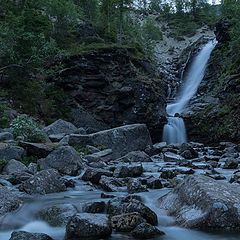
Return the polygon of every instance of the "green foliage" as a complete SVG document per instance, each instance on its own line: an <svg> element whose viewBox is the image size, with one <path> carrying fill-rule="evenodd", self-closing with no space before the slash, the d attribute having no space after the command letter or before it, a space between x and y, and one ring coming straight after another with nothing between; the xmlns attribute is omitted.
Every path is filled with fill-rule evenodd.
<svg viewBox="0 0 240 240"><path fill-rule="evenodd" d="M7 162L4 160L0 159L0 174L5 166L6 166Z"/></svg>
<svg viewBox="0 0 240 240"><path fill-rule="evenodd" d="M76 151L83 156L90 154L91 154L91 151L87 148L85 146L79 145L75 145L73 146Z"/></svg>
<svg viewBox="0 0 240 240"><path fill-rule="evenodd" d="M8 111L9 109L8 105L4 103L0 103L0 128L5 128L9 127L10 123L10 121L9 117L7 113L7 109Z"/></svg>
<svg viewBox="0 0 240 240"><path fill-rule="evenodd" d="M11 126L13 130L14 137L21 137L24 141L35 142L45 142L47 138L46 134L41 130L39 126L33 119L33 118L27 115L20 115L12 121Z"/></svg>
<svg viewBox="0 0 240 240"><path fill-rule="evenodd" d="M23 163L27 166L31 163L37 163L38 158L34 156L24 156L21 161Z"/></svg>

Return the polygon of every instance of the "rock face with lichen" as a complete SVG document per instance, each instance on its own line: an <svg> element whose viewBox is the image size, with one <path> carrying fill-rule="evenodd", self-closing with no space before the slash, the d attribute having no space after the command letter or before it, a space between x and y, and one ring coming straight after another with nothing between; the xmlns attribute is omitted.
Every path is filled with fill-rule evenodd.
<svg viewBox="0 0 240 240"><path fill-rule="evenodd" d="M60 79L54 81L56 85L64 90L69 95L69 99L65 101L72 109L71 114L72 122L78 127L87 127L89 132L106 129L108 126L113 127L133 123L145 123L149 127L150 131L160 131L162 123L165 121L165 86L164 81L157 76L150 63L144 60L138 59L131 54L131 50L127 50L123 48L107 48L69 57L64 63L64 68L60 73Z"/></svg>
<svg viewBox="0 0 240 240"><path fill-rule="evenodd" d="M159 199L160 205L159 207L167 210L169 214L176 217L176 222L182 226L192 228L204 229L211 230L215 229L240 230L240 203L239 205L240 194L239 187L225 182L219 182L208 177L200 175L196 175L187 177L184 182L179 185L171 192Z"/></svg>

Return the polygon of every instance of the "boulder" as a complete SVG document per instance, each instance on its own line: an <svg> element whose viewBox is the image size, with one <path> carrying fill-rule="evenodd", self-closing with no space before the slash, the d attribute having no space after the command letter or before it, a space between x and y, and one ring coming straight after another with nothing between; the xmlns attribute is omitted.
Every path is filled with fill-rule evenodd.
<svg viewBox="0 0 240 240"><path fill-rule="evenodd" d="M193 175L189 176L171 192L159 199L159 207L166 210L170 215L174 215L176 219L176 222L182 226L190 228L195 228L209 230L219 230L223 229L228 230L240 230L240 206L239 202L240 196L240 188L227 182L217 181L202 175Z"/></svg>
<svg viewBox="0 0 240 240"><path fill-rule="evenodd" d="M24 171L20 172L12 172L12 173L9 178L8 181L12 183L13 185L22 184L20 183L24 182L33 176L33 175L28 172Z"/></svg>
<svg viewBox="0 0 240 240"><path fill-rule="evenodd" d="M19 161L18 161L14 159L10 159L12 160L8 161L3 170L3 173L8 174L12 174L18 172L18 173L20 172L27 171L28 169L24 164Z"/></svg>
<svg viewBox="0 0 240 240"><path fill-rule="evenodd" d="M61 173L63 174L75 176L78 175L82 165L82 159L79 155L77 151L73 148L69 146L61 146L52 152L44 159L39 160L38 163L40 167L40 169L47 169L52 168L57 170Z"/></svg>
<svg viewBox="0 0 240 240"><path fill-rule="evenodd" d="M44 158L48 156L56 147L56 145L51 143L33 143L21 141L20 140L19 145L22 147L26 150L27 154L31 156L35 156L39 158Z"/></svg>
<svg viewBox="0 0 240 240"><path fill-rule="evenodd" d="M239 164L239 160L234 158L228 158L225 162L223 166L224 169L237 169Z"/></svg>
<svg viewBox="0 0 240 240"><path fill-rule="evenodd" d="M172 152L165 152L164 155L164 161L169 162L173 162L177 161L175 162L183 161L184 159L185 158L181 156Z"/></svg>
<svg viewBox="0 0 240 240"><path fill-rule="evenodd" d="M43 127L43 131L49 135L56 134L70 134L75 132L76 130L77 132L77 127L75 127L72 123L65 121L61 119L58 120L48 126L44 128Z"/></svg>
<svg viewBox="0 0 240 240"><path fill-rule="evenodd" d="M42 220L45 221L52 226L62 226L66 225L70 218L76 214L77 213L77 209L71 204L66 204L59 204L42 209L37 213L37 217Z"/></svg>
<svg viewBox="0 0 240 240"><path fill-rule="evenodd" d="M22 203L18 196L10 190L5 187L0 187L0 216L6 213L16 210L20 205Z"/></svg>
<svg viewBox="0 0 240 240"><path fill-rule="evenodd" d="M66 234L65 238L66 240L87 239L99 239L106 238L110 236L112 232L112 228L109 220L107 216L103 214L79 213L81 214L77 214L70 219L66 227Z"/></svg>
<svg viewBox="0 0 240 240"><path fill-rule="evenodd" d="M147 128L145 124L134 124L130 125L127 125L120 127L102 131L93 134L85 135L71 134L69 137L69 145L91 145L95 146L102 145L107 148L112 149L113 153L113 159L119 158L132 151L140 150L144 150L147 146L152 145L151 137Z"/></svg>
<svg viewBox="0 0 240 240"><path fill-rule="evenodd" d="M160 179L158 178L152 177L146 180L148 181L146 183L148 188L155 189L161 189L163 187Z"/></svg>
<svg viewBox="0 0 240 240"><path fill-rule="evenodd" d="M119 197L112 199L108 202L107 213L111 215L112 216L118 215L126 213L130 213L137 212L149 223L153 225L157 225L158 221L157 216L151 209L138 200L132 197Z"/></svg>
<svg viewBox="0 0 240 240"><path fill-rule="evenodd" d="M102 177L101 175L101 180L100 178L99 184L102 188L104 190L110 192L115 192L122 191L122 187L125 185L123 181L121 180L123 179L119 179L112 177L108 177L103 175Z"/></svg>
<svg viewBox="0 0 240 240"><path fill-rule="evenodd" d="M134 212L130 213L126 213L118 215L112 216L111 219L111 224L113 229L120 232L129 232L139 225L140 224L146 222L146 220L137 212Z"/></svg>
<svg viewBox="0 0 240 240"><path fill-rule="evenodd" d="M191 145L187 143L183 143L180 147L180 150L179 151L181 156L185 158L186 159L193 159L198 157L198 153Z"/></svg>
<svg viewBox="0 0 240 240"><path fill-rule="evenodd" d="M12 159L21 160L22 158L25 154L25 150L22 148L18 146L2 143L0 143L0 159L8 161Z"/></svg>
<svg viewBox="0 0 240 240"><path fill-rule="evenodd" d="M43 170L37 173L33 176L21 184L20 189L21 190L27 192L25 193L34 194L45 194L57 192L61 192L66 190L66 185L65 187L64 181L56 170L52 169L47 169L49 170Z"/></svg>
<svg viewBox="0 0 240 240"><path fill-rule="evenodd" d="M87 168L82 176L82 178L81 179L85 181L89 181L93 183L94 184L98 184L102 176L105 176L112 177L113 173L107 170L94 168Z"/></svg>
<svg viewBox="0 0 240 240"><path fill-rule="evenodd" d="M12 133L8 132L0 132L0 142L5 141L13 140L14 138Z"/></svg>
<svg viewBox="0 0 240 240"><path fill-rule="evenodd" d="M88 160L89 163L94 162L105 161L107 162L111 160L112 156L112 149L106 149L101 151L100 151L87 155L85 155L84 159Z"/></svg>
<svg viewBox="0 0 240 240"><path fill-rule="evenodd" d="M153 238L159 236L166 234L165 233L161 231L156 227L151 225L152 224L145 223L141 223L131 232L133 237L137 239L144 239Z"/></svg>
<svg viewBox="0 0 240 240"><path fill-rule="evenodd" d="M13 232L12 232L10 240L26 240L24 239L31 240L54 240L51 237L43 233L31 233L24 231L15 231Z"/></svg>
<svg viewBox="0 0 240 240"><path fill-rule="evenodd" d="M140 164L131 164L129 165L123 165L117 166L117 167L114 171L113 176L118 178L133 177L138 177L142 175L143 171L143 166Z"/></svg>
<svg viewBox="0 0 240 240"><path fill-rule="evenodd" d="M104 212L106 208L106 203L103 201L95 201L97 202L92 202L86 203L83 207L83 211L89 213L104 213Z"/></svg>
<svg viewBox="0 0 240 240"><path fill-rule="evenodd" d="M142 185L140 180L138 179L130 179L128 182L127 187L128 193L132 194L135 193L147 191L147 190L146 186L144 186Z"/></svg>

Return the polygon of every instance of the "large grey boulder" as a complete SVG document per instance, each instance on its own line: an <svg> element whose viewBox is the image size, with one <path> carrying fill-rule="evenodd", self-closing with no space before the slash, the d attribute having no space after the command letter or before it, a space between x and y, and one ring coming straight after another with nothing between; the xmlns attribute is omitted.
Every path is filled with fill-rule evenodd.
<svg viewBox="0 0 240 240"><path fill-rule="evenodd" d="M11 238L8 240L54 240L51 237L45 234L41 233L31 233L24 231L15 231L11 234Z"/></svg>
<svg viewBox="0 0 240 240"><path fill-rule="evenodd" d="M120 127L86 135L72 134L69 137L69 145L82 145L84 146L89 145L96 146L101 145L107 148L112 149L113 153L112 155L113 159L115 159L123 156L129 152L133 151L142 150L146 150L147 146L152 145L151 137L147 128L145 124L134 124L130 125L127 125Z"/></svg>
<svg viewBox="0 0 240 240"><path fill-rule="evenodd" d="M112 228L110 222L108 218L105 214L79 213L81 214L77 214L70 219L66 227L66 234L65 238L66 240L87 239L102 239L107 237L111 235L112 231Z"/></svg>
<svg viewBox="0 0 240 240"><path fill-rule="evenodd" d="M60 119L56 121L43 129L43 131L49 135L55 134L59 134L63 133L68 134L74 133L77 129L72 123L65 121L61 119Z"/></svg>
<svg viewBox="0 0 240 240"><path fill-rule="evenodd" d="M4 214L15 210L20 206L21 202L21 201L17 195L5 187L0 187L0 216Z"/></svg>
<svg viewBox="0 0 240 240"><path fill-rule="evenodd" d="M140 164L131 164L129 165L121 165L117 166L117 167L114 171L113 176L118 178L133 177L138 177L142 175L143 171L143 166Z"/></svg>
<svg viewBox="0 0 240 240"><path fill-rule="evenodd" d="M52 169L47 169L49 170L44 170L37 173L33 176L21 184L20 189L30 194L45 194L57 192L61 192L66 190L66 185L65 187L64 181L56 170Z"/></svg>
<svg viewBox="0 0 240 240"><path fill-rule="evenodd" d="M12 145L10 144L0 143L0 159L8 161L12 159L21 160L25 153L25 150L22 148L18 146Z"/></svg>
<svg viewBox="0 0 240 240"><path fill-rule="evenodd" d="M87 168L82 176L82 180L87 181L89 181L93 183L94 184L98 184L101 178L101 176L106 176L110 177L114 174L113 173L107 170L95 168Z"/></svg>
<svg viewBox="0 0 240 240"><path fill-rule="evenodd" d="M70 146L61 146L52 152L44 159L40 159L38 162L40 169L47 169L52 168L58 170L60 173L74 176L78 175L82 165L82 158L81 158L76 150Z"/></svg>
<svg viewBox="0 0 240 240"><path fill-rule="evenodd" d="M231 185L230 183L217 181L202 175L193 175L188 177L171 192L159 199L160 204L159 207L167 210L169 214L176 217L176 222L182 226L192 228L206 229L208 230L217 229L236 230L240 230L240 188L236 185Z"/></svg>
<svg viewBox="0 0 240 240"><path fill-rule="evenodd" d="M8 174L19 173L25 171L29 170L28 169L23 163L14 159L11 159L6 165L3 170L3 173Z"/></svg>

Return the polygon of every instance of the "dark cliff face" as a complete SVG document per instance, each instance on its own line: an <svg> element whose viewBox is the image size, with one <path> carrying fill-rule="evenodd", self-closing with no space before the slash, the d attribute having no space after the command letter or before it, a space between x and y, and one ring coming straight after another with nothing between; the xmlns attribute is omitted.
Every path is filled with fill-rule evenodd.
<svg viewBox="0 0 240 240"><path fill-rule="evenodd" d="M78 126L84 126L82 119L84 114L89 114L102 123L100 128L115 127L125 124L136 123L146 123L154 137L159 141L161 135L160 131L165 120L165 93L166 91L164 82L156 76L151 66L148 62L132 57L126 49L118 48L111 48L93 51L85 54L72 56L64 61L64 69L61 71L59 80L53 80L57 86L62 88L70 98L65 101L72 108L72 113L68 117ZM92 128L96 127L94 122L90 127Z"/></svg>
<svg viewBox="0 0 240 240"><path fill-rule="evenodd" d="M226 26L230 27L229 23L224 22L224 24L217 25L216 33L218 38L220 41L213 52L207 68L206 74L202 82L198 92L198 96L192 103L191 114L186 114L185 119L188 133L190 140L199 141L209 143L224 141L229 141L240 142L240 110L239 106L240 100L240 75L239 66L237 69L235 60L232 58L234 49L230 49L229 45L230 37ZM230 66L232 66L232 71L230 67Z"/></svg>

